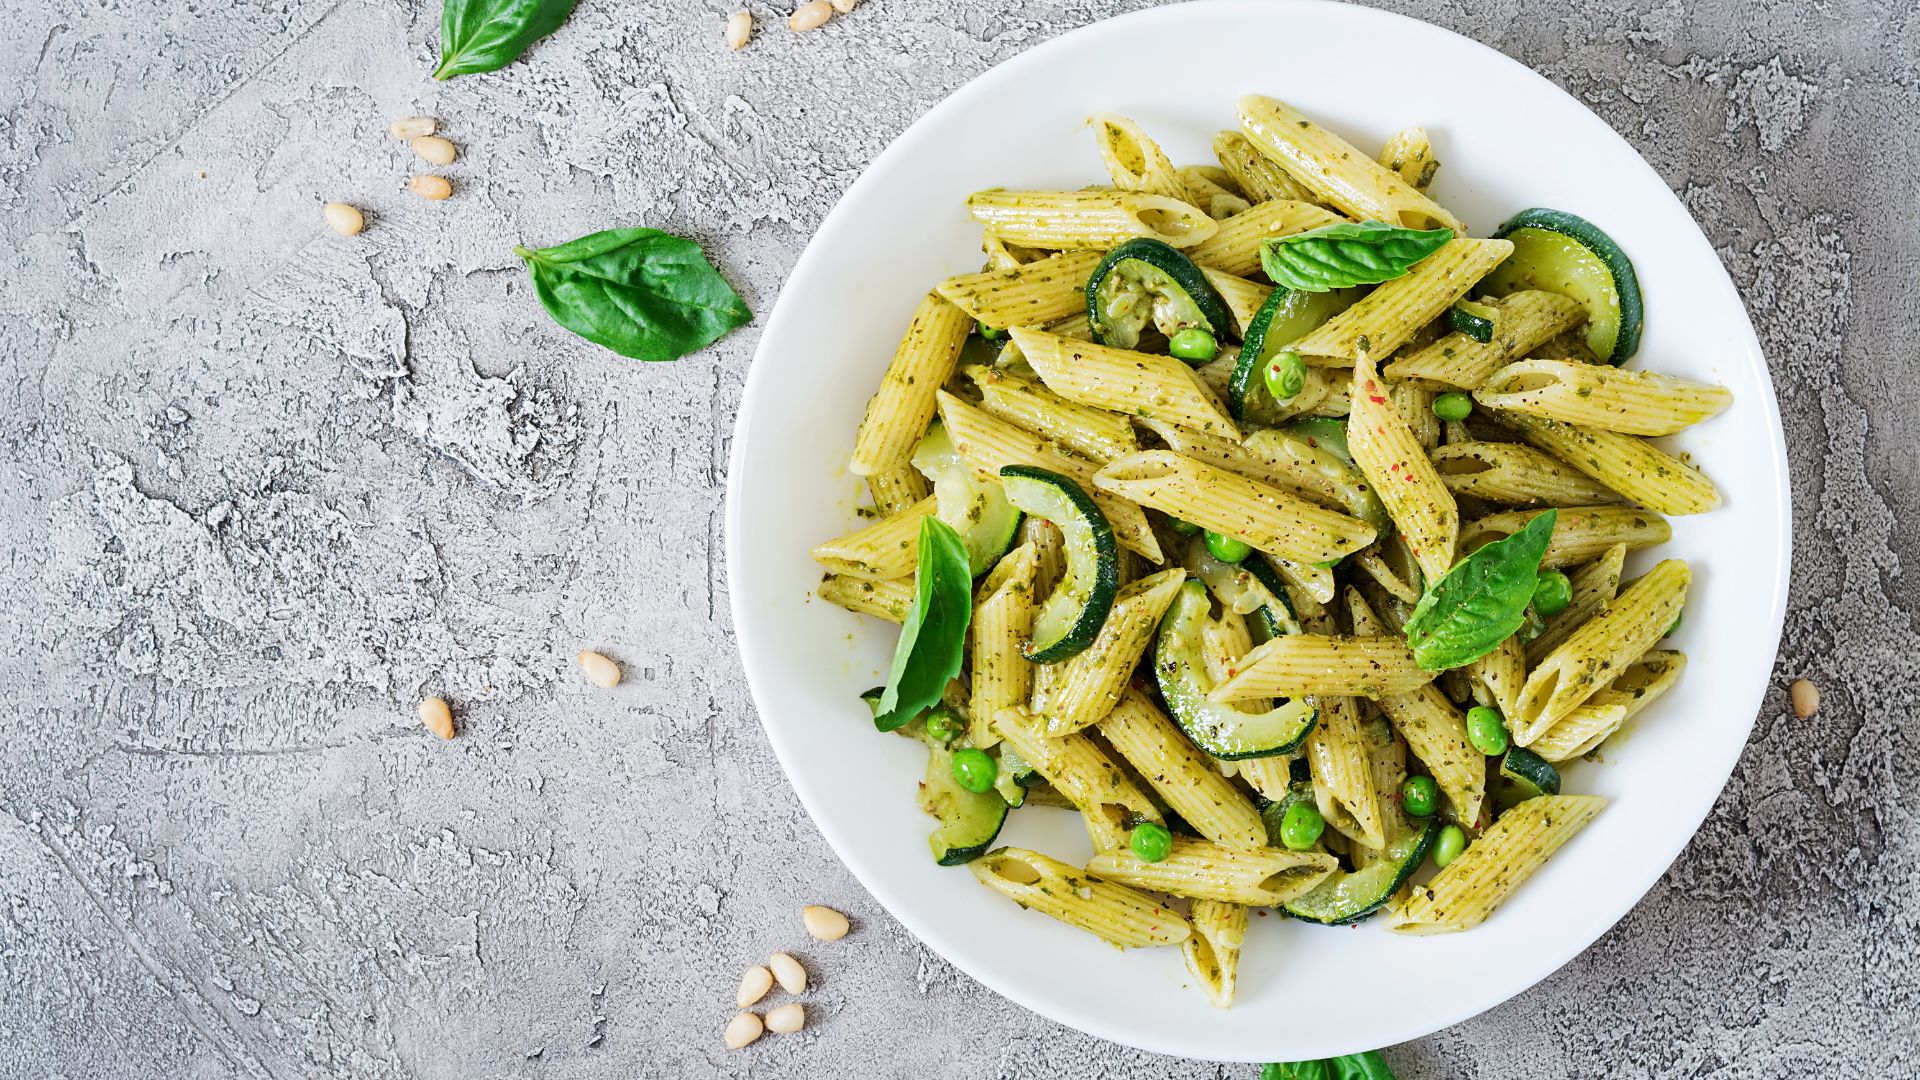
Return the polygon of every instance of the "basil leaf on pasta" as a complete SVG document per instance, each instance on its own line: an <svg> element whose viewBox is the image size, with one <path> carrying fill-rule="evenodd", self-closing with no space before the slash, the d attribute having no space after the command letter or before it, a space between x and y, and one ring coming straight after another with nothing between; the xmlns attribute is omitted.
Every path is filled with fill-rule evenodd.
<svg viewBox="0 0 1920 1080"><path fill-rule="evenodd" d="M1337 223L1294 235L1264 239L1261 245L1261 266L1275 285L1306 292L1323 292L1365 284L1375 284L1399 277L1454 238L1449 229L1413 230L1375 221Z"/></svg>
<svg viewBox="0 0 1920 1080"><path fill-rule="evenodd" d="M939 519L930 515L921 520L916 575L916 595L902 627L888 680L876 711L875 727L884 732L896 729L939 701L949 681L959 673L965 654L966 633L972 612L972 578L968 553L958 533Z"/></svg>
<svg viewBox="0 0 1920 1080"><path fill-rule="evenodd" d="M1539 565L1552 536L1558 511L1550 509L1532 518L1521 531L1479 549L1458 563L1424 594L1405 625L1407 640L1417 662L1424 670L1443 670L1461 666L1487 654L1522 627L1537 583Z"/></svg>

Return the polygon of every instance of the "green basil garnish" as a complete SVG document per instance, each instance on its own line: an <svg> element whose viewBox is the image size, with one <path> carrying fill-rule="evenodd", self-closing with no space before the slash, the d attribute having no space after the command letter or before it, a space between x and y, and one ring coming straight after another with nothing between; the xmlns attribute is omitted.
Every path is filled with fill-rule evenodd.
<svg viewBox="0 0 1920 1080"><path fill-rule="evenodd" d="M1405 625L1407 640L1418 664L1425 670L1444 670L1462 666L1492 651L1522 626L1537 583L1539 566L1555 528L1558 511L1550 509L1533 517L1521 531L1479 549L1458 563L1423 595Z"/></svg>
<svg viewBox="0 0 1920 1080"><path fill-rule="evenodd" d="M440 63L432 75L436 80L496 70L518 58L536 41L556 31L570 15L577 0L443 0Z"/></svg>
<svg viewBox="0 0 1920 1080"><path fill-rule="evenodd" d="M1400 277L1453 238L1449 229L1412 230L1376 221L1343 222L1288 236L1267 238L1261 244L1261 267L1277 286L1307 292L1323 292L1365 284L1374 284Z"/></svg>
<svg viewBox="0 0 1920 1080"><path fill-rule="evenodd" d="M922 519L918 542L918 565L916 571L916 597L904 621L886 686L875 713L875 727L884 732L896 729L940 701L948 682L960 672L965 653L966 633L972 610L971 596L972 580L969 556L961 537L949 526L930 515Z"/></svg>
<svg viewBox="0 0 1920 1080"><path fill-rule="evenodd" d="M1312 1061L1268 1064L1262 1071L1260 1080L1395 1080L1394 1074L1377 1050L1362 1053Z"/></svg>
<svg viewBox="0 0 1920 1080"><path fill-rule="evenodd" d="M694 242L651 228L604 230L555 247L533 250L517 245L513 251L527 263L537 295L551 316L568 330L627 357L648 361L668 361L705 346L751 319L751 313Z"/></svg>

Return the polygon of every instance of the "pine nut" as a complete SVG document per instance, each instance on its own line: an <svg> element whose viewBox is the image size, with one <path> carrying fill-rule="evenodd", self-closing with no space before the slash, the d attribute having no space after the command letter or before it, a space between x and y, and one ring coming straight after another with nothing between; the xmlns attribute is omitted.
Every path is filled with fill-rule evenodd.
<svg viewBox="0 0 1920 1080"><path fill-rule="evenodd" d="M452 193L452 186L446 178L429 175L420 175L412 178L409 184L409 189L412 193L430 200L438 201L448 199Z"/></svg>
<svg viewBox="0 0 1920 1080"><path fill-rule="evenodd" d="M772 973L764 966L753 966L743 973L740 985L736 997L737 1006L744 1009L754 1004L766 995L772 987L774 979Z"/></svg>
<svg viewBox="0 0 1920 1080"><path fill-rule="evenodd" d="M449 705L442 697L429 697L421 702L418 708L419 717L426 728L444 740L451 740L456 735Z"/></svg>
<svg viewBox="0 0 1920 1080"><path fill-rule="evenodd" d="M830 0L831 5L837 13L844 14L849 14L853 12L857 6L858 0Z"/></svg>
<svg viewBox="0 0 1920 1080"><path fill-rule="evenodd" d="M452 163L457 155L456 147L450 140L437 136L423 136L412 139L409 145L416 155L432 164L444 166Z"/></svg>
<svg viewBox="0 0 1920 1080"><path fill-rule="evenodd" d="M798 6L789 18L789 29L796 32L810 31L824 25L832 15L833 10L827 0L808 0Z"/></svg>
<svg viewBox="0 0 1920 1080"><path fill-rule="evenodd" d="M323 205L323 217L327 225L337 233L344 236L353 236L363 231L365 224L364 215L359 209L349 204L334 202L330 202Z"/></svg>
<svg viewBox="0 0 1920 1080"><path fill-rule="evenodd" d="M727 22L725 39L729 48L736 51L744 47L751 37L753 22L751 14L745 10L731 15Z"/></svg>
<svg viewBox="0 0 1920 1080"><path fill-rule="evenodd" d="M409 139L433 135L437 129L437 122L435 118L424 116L414 116L397 119L391 123L389 130L394 138Z"/></svg>
<svg viewBox="0 0 1920 1080"><path fill-rule="evenodd" d="M831 908L817 905L807 905L802 912L804 926L811 937L821 941L837 941L849 932L849 922L845 915Z"/></svg>
<svg viewBox="0 0 1920 1080"><path fill-rule="evenodd" d="M1790 684L1789 693L1792 706L1795 716L1800 719L1808 718L1816 713L1820 705L1820 692L1814 684L1805 679L1799 679Z"/></svg>
<svg viewBox="0 0 1920 1080"><path fill-rule="evenodd" d="M754 1042L762 1035L764 1027L760 1017L750 1012L741 1012L731 1019L725 1028L724 1035L725 1046L729 1049L740 1049Z"/></svg>
<svg viewBox="0 0 1920 1080"><path fill-rule="evenodd" d="M803 1004L796 1002L792 1002L777 1007L769 1011L765 1020L766 1029L775 1033L784 1034L797 1032L803 1027L805 1018Z"/></svg>
<svg viewBox="0 0 1920 1080"><path fill-rule="evenodd" d="M798 995L804 992L807 986L807 975L803 967L790 955L783 952L773 954L769 959L768 966L781 987L790 994Z"/></svg>
<svg viewBox="0 0 1920 1080"><path fill-rule="evenodd" d="M615 687L621 681L621 670L616 662L597 652L583 650L578 655L578 662L589 682L603 689Z"/></svg>

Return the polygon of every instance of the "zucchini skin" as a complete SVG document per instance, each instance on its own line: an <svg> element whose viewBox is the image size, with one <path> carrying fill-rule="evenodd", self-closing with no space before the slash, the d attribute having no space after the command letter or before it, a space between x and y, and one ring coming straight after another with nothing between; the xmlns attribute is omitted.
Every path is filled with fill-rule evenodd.
<svg viewBox="0 0 1920 1080"><path fill-rule="evenodd" d="M1549 208L1536 207L1520 211L1505 222L1494 232L1493 239L1504 239L1518 229L1532 227L1561 234L1571 239L1600 259L1613 278L1620 308L1620 325L1613 349L1608 356L1599 358L1617 367L1636 354L1641 341L1644 319L1644 300L1632 262L1625 253L1604 231L1578 215Z"/></svg>
<svg viewBox="0 0 1920 1080"><path fill-rule="evenodd" d="M1249 714L1205 700L1208 687L1198 681L1202 667L1198 641L1199 624L1205 621L1209 600L1206 586L1198 578L1189 578L1162 620L1155 645L1153 665L1162 698L1176 723L1195 746L1217 760L1241 760L1286 754L1298 749L1317 724L1317 711L1299 700L1262 714ZM1248 728L1266 722L1270 727L1279 720L1291 721L1292 727L1278 730L1264 742L1251 738ZM1208 722L1208 716L1236 721L1240 726Z"/></svg>
<svg viewBox="0 0 1920 1080"><path fill-rule="evenodd" d="M1093 559L1094 578L1088 584L1088 597L1074 623L1059 640L1028 650L1027 659L1032 662L1049 664L1063 661L1086 650L1096 638L1110 611L1119 587L1119 561L1118 548L1110 524L1089 495L1068 477L1038 467L1012 465L1001 468L1002 479L1026 479L1044 484L1058 491L1087 523Z"/></svg>
<svg viewBox="0 0 1920 1080"><path fill-rule="evenodd" d="M1375 914L1422 864L1442 826L1436 816L1397 837L1393 843L1398 845L1390 873L1379 875L1381 887L1370 889L1343 906L1314 905L1308 902L1325 891L1331 891L1360 876L1387 867L1386 863L1376 864L1364 871L1337 873L1313 890L1282 905L1282 910L1292 918L1333 926L1355 923Z"/></svg>
<svg viewBox="0 0 1920 1080"><path fill-rule="evenodd" d="M1229 377L1227 403L1230 415L1237 421L1253 423L1268 422L1261 414L1265 403L1272 400L1265 387L1264 365L1268 359L1267 338L1276 332L1288 339L1274 344L1284 344L1310 332L1349 306L1365 292L1365 288L1351 288L1322 293L1301 293L1278 286L1249 321L1238 361ZM1276 331L1275 321L1286 321L1289 325Z"/></svg>
<svg viewBox="0 0 1920 1080"><path fill-rule="evenodd" d="M1111 250L1088 277L1085 294L1089 323L1096 341L1106 344L1103 328L1104 319L1098 295L1102 283L1124 260L1137 259L1168 275L1185 293L1208 324L1206 329L1218 338L1230 332L1233 324L1229 310L1224 301L1196 265L1183 253L1162 241L1148 236L1130 240Z"/></svg>

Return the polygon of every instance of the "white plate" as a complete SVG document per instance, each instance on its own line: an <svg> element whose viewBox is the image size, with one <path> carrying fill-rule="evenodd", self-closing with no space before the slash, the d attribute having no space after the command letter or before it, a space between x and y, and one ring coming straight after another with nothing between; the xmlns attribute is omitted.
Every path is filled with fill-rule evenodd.
<svg viewBox="0 0 1920 1080"><path fill-rule="evenodd" d="M767 733L798 793L832 847L876 898L920 939L986 986L1062 1024L1151 1051L1212 1060L1291 1060L1354 1052L1413 1039L1492 1007L1556 970L1615 923L1669 867L1712 805L1749 735L1777 647L1789 567L1790 517L1783 437L1765 364L1741 302L1709 244L1660 178L1605 124L1549 82L1496 52L1433 26L1379 11L1321 3L1225 0L1146 11L1081 29L1020 55L963 87L904 132L849 190L801 257L769 321L744 391L732 455L727 520L729 591L745 668ZM967 193L992 186L1081 186L1104 178L1084 117L1107 110L1134 117L1181 163L1209 161L1212 134L1234 124L1236 97L1251 91L1283 98L1363 148L1378 146L1401 125L1424 124L1443 164L1433 194L1483 236L1515 209L1544 205L1583 214L1613 235L1637 264L1650 313L1637 365L1730 385L1737 404L1680 440L1726 495L1722 511L1674 520L1675 540L1660 553L1690 560L1695 580L1679 642L1692 659L1682 684L1605 751L1606 762L1571 768L1566 790L1607 795L1612 805L1483 927L1464 934L1405 939L1374 925L1339 930L1255 917L1242 960L1237 1004L1216 1011L1186 977L1177 949L1120 951L980 888L964 870L933 866L913 798L926 755L911 741L874 733L858 692L883 680L896 632L812 597L820 576L806 549L849 528L861 485L844 470L853 431L919 296L944 276L979 268L978 231L962 209ZM1003 838L1078 861L1088 844L1072 815L1039 808L1015 813Z"/></svg>

